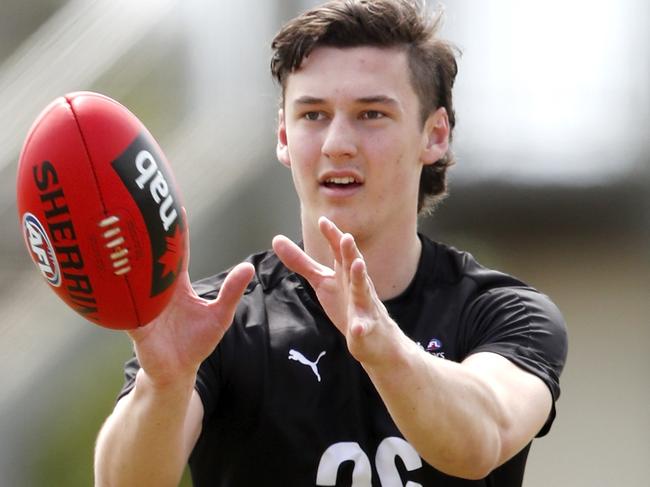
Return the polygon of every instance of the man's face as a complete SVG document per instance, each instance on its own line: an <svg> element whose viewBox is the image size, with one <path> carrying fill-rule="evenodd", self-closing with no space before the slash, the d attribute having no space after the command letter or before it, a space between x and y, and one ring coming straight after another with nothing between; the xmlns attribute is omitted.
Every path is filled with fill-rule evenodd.
<svg viewBox="0 0 650 487"><path fill-rule="evenodd" d="M402 50L371 47L344 48L321 47L314 50L297 71L289 75L286 84L284 109L280 111L278 135L278 157L283 164L291 168L295 186L301 202L302 225L314 225L320 215L327 216L341 228L361 238L382 230L389 231L403 228L404 223L416 221L418 185L422 166L437 161L446 149L448 131L441 134L432 127L446 124L445 110L439 110L422 126L419 115L419 103L410 81L406 54Z"/></svg>

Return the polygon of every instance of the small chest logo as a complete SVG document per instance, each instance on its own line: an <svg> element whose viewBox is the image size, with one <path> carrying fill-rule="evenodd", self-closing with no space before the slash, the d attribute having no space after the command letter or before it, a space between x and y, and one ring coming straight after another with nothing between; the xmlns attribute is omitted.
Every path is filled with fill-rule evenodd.
<svg viewBox="0 0 650 487"><path fill-rule="evenodd" d="M313 362L309 360L300 352L296 350L292 349L289 352L288 360L294 360L298 362L311 368L316 377L318 382L322 381L318 370L317 365L320 360L327 352L323 351L318 355L317 359Z"/></svg>
<svg viewBox="0 0 650 487"><path fill-rule="evenodd" d="M443 345L442 341L436 338L432 338L428 341L426 346L423 346L421 342L416 342L418 346L430 354L437 357L445 359L445 353L442 349Z"/></svg>
<svg viewBox="0 0 650 487"><path fill-rule="evenodd" d="M22 220L25 240L33 260L43 275L52 286L59 287L61 284L61 276L58 262L52 246L45 230L37 218L32 213L25 213Z"/></svg>

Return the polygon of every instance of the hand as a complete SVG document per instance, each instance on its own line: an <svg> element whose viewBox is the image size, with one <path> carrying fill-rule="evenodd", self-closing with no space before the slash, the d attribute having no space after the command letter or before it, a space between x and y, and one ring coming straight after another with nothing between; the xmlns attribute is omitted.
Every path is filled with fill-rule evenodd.
<svg viewBox="0 0 650 487"><path fill-rule="evenodd" d="M345 337L351 354L362 363L369 363L376 360L385 361L394 344L395 333L400 333L399 329L389 315L380 299L368 274L365 262L351 234L343 234L328 218L322 217L319 220L319 229L328 242L334 258L334 270L319 263L306 254L300 247L284 236L276 236L273 241L273 248L280 259L288 268L306 278L315 291L320 302L329 318Z"/></svg>
<svg viewBox="0 0 650 487"><path fill-rule="evenodd" d="M233 268L226 277L215 300L202 299L195 293L191 285L188 272L189 260L189 242L185 260L175 292L165 310L155 319L147 325L127 332L134 341L136 354L140 364L152 382L160 386L164 386L184 379L193 383L199 365L215 348L232 322L236 308L254 272L252 264L242 263Z"/></svg>

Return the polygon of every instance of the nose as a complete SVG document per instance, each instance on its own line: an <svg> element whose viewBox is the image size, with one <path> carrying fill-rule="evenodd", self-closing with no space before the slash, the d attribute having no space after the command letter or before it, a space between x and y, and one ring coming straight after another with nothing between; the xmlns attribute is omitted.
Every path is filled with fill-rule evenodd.
<svg viewBox="0 0 650 487"><path fill-rule="evenodd" d="M331 159L343 159L355 157L357 153L357 144L356 135L354 129L344 116L333 117L328 125L327 129L321 150L322 154Z"/></svg>

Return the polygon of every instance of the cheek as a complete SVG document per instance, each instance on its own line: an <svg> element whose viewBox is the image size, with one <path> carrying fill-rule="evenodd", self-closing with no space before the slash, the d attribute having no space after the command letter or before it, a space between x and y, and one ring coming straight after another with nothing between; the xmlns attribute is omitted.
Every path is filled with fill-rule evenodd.
<svg viewBox="0 0 650 487"><path fill-rule="evenodd" d="M383 134L369 138L365 147L366 158L370 161L377 161L384 174L392 173L392 177L398 177L401 179L408 160L410 160L412 151L404 141L399 137Z"/></svg>
<svg viewBox="0 0 650 487"><path fill-rule="evenodd" d="M317 178L316 172L319 159L320 149L317 139L310 134L305 134L298 130L294 130L287 133L287 145L291 161L291 170L293 182L298 194L304 197L311 191L310 186Z"/></svg>
<svg viewBox="0 0 650 487"><path fill-rule="evenodd" d="M399 154L400 150L399 142L395 137L385 133L378 133L365 138L363 150L368 160L373 160L384 161L384 163L398 159L397 155Z"/></svg>
<svg viewBox="0 0 650 487"><path fill-rule="evenodd" d="M298 129L287 131L287 143L292 162L293 164L298 163L299 166L303 166L311 164L317 159L320 153L320 144L317 134L307 133L303 130Z"/></svg>
<svg viewBox="0 0 650 487"><path fill-rule="evenodd" d="M380 177L383 181L383 186L393 188L402 188L405 194L416 191L419 185L421 166L419 159L417 147L417 143L412 141L405 143L406 137L378 137L372 139L367 147L368 160L378 161L379 173Z"/></svg>

